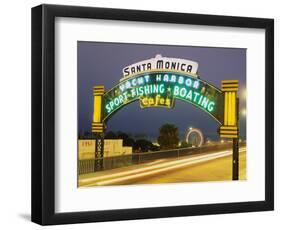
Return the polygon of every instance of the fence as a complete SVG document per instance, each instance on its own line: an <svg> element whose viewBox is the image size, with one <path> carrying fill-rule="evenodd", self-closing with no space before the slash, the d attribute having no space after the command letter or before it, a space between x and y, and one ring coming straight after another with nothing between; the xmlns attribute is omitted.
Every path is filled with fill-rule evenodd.
<svg viewBox="0 0 281 230"><path fill-rule="evenodd" d="M149 162L157 159L170 158L177 158L185 156L203 153L207 151L217 151L224 150L228 149L232 147L232 143L227 143L223 144L213 145L208 145L196 148L188 147L190 148L185 148L170 150L157 151L153 152L138 153L134 153L131 155L117 156L113 157L109 157L101 159L96 159L78 160L78 173L83 174L95 172L95 168L94 166L96 160L103 160L103 170L107 170L117 168L138 164ZM240 143L240 146L245 146L245 143Z"/></svg>

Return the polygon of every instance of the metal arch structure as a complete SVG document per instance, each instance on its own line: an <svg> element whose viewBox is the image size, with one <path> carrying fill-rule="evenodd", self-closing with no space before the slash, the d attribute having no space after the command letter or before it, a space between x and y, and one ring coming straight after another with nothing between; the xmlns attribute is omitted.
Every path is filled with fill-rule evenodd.
<svg viewBox="0 0 281 230"><path fill-rule="evenodd" d="M189 143L189 138L192 133L197 133L200 137L200 139L201 137L200 142L197 147L201 147L203 145L204 141L204 136L202 132L197 128L189 128L186 135L186 142Z"/></svg>
<svg viewBox="0 0 281 230"><path fill-rule="evenodd" d="M105 127L107 120L123 107L135 101L139 100L141 108L158 107L173 108L175 105L175 99L181 100L193 105L205 112L218 122L219 126L218 131L221 138L229 138L233 140L233 180L238 180L239 176L238 172L239 166L239 126L238 124L239 110L237 93L238 89L238 80L225 80L221 81L221 89L220 89L201 79L196 75L190 73L178 71L170 71L166 69L154 69L132 75L122 80L110 90L106 91L104 86L94 86L93 91L93 98L94 104L93 108L92 131L94 137L96 141L95 158L96 158L95 171L102 170L103 148Z"/></svg>

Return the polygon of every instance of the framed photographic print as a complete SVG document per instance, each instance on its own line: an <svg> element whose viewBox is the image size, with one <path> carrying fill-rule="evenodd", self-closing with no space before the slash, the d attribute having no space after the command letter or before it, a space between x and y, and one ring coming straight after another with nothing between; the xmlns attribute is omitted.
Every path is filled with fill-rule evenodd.
<svg viewBox="0 0 281 230"><path fill-rule="evenodd" d="M274 21L269 19L222 16L101 8L48 5L32 7L32 221L42 225L170 217L273 210L274 204L274 102Z"/></svg>

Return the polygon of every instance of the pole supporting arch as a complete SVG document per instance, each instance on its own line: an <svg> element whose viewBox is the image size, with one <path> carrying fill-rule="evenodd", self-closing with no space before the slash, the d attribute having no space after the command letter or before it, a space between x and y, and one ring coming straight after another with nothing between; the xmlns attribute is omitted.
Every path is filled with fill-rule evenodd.
<svg viewBox="0 0 281 230"><path fill-rule="evenodd" d="M223 124L220 128L220 136L223 138L238 138L239 134L238 123L238 119L239 109L237 101L238 101L237 97L238 85L238 80L223 80L221 83L222 93L223 91L224 103L224 115Z"/></svg>
<svg viewBox="0 0 281 230"><path fill-rule="evenodd" d="M104 127L103 116L103 98L105 91L105 87L103 86L94 86L93 89L93 111L92 126L92 130L93 136L95 140L95 158L94 171L99 171L103 169L104 146L104 131L105 131Z"/></svg>

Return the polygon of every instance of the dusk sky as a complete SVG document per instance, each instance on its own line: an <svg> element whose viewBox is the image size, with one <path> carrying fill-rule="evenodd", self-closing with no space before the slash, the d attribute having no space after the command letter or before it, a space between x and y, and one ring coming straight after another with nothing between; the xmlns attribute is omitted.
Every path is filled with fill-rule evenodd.
<svg viewBox="0 0 281 230"><path fill-rule="evenodd" d="M122 69L130 64L154 57L159 53L164 57L170 57L188 59L199 63L198 72L200 78L220 88L221 80L232 79L239 79L239 95L246 91L246 49L242 48L222 48L200 47L178 46L158 45L115 43L91 42L80 41L78 44L78 132L90 131L91 127L93 108L93 103L92 88L96 85L104 85L107 91L117 84L122 76ZM139 135L146 134L147 138L155 139L158 135L160 126L165 123L174 123L179 129L182 140L186 131L191 126L201 129L204 135L212 139L218 139L217 129L219 125L210 115L188 103L176 99L174 109L158 108L151 108L141 109L138 101L132 103L122 108L110 118L107 124L107 131L122 131L134 135ZM244 138L246 134L246 118L240 115L240 126L241 136ZM246 101L245 96L240 96L240 111L246 108Z"/></svg>

